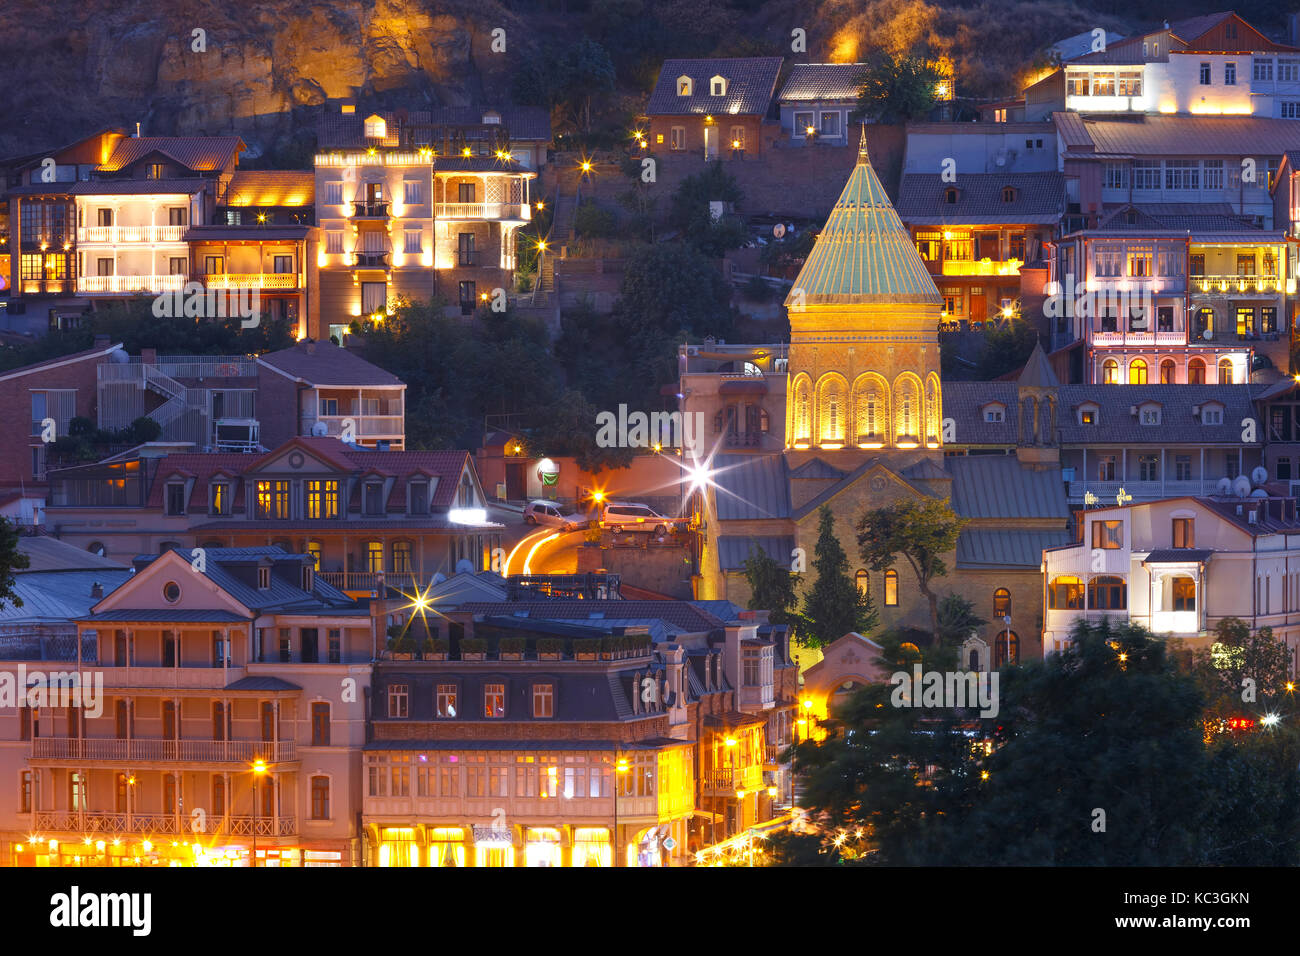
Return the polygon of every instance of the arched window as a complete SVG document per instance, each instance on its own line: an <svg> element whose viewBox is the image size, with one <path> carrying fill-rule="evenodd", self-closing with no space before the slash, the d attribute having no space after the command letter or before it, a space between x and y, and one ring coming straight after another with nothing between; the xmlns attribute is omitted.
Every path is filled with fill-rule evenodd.
<svg viewBox="0 0 1300 956"><path fill-rule="evenodd" d="M1054 578L1051 582L1048 590L1049 610L1084 610L1084 588L1081 579L1075 576L1065 575Z"/></svg>
<svg viewBox="0 0 1300 956"><path fill-rule="evenodd" d="M1206 363L1200 358L1194 358L1189 361L1187 369L1187 384L1205 384L1206 370Z"/></svg>
<svg viewBox="0 0 1300 956"><path fill-rule="evenodd" d="M798 442L808 442L810 438L810 407L811 383L805 375L796 380L794 391L794 407L792 419L793 427L793 441Z"/></svg>
<svg viewBox="0 0 1300 956"><path fill-rule="evenodd" d="M1196 611L1196 586L1193 578L1186 576L1177 576L1172 579L1172 611Z"/></svg>
<svg viewBox="0 0 1300 956"><path fill-rule="evenodd" d="M818 416L817 420L818 438L819 443L838 443L844 440L846 427L845 402L845 384L842 379L835 375L828 375L819 380L817 392Z"/></svg>
<svg viewBox="0 0 1300 956"><path fill-rule="evenodd" d="M1113 359L1106 359L1103 364L1103 384L1118 384L1119 380L1119 369L1118 362Z"/></svg>
<svg viewBox="0 0 1300 956"><path fill-rule="evenodd" d="M1160 384L1175 384L1176 367L1175 362L1168 358L1161 361L1160 366Z"/></svg>
<svg viewBox="0 0 1300 956"><path fill-rule="evenodd" d="M1225 357L1219 360L1218 365L1218 380L1219 384L1234 384L1234 366L1231 358Z"/></svg>
<svg viewBox="0 0 1300 956"><path fill-rule="evenodd" d="M926 379L924 408L925 412L925 438L928 445L938 445L940 437L940 419L941 411L940 382L937 375L931 373Z"/></svg>
<svg viewBox="0 0 1300 956"><path fill-rule="evenodd" d="M993 598L993 613L996 623L1001 621L1001 619L1011 614L1011 596L1009 590L1005 588L999 588L994 591Z"/></svg>
<svg viewBox="0 0 1300 956"><path fill-rule="evenodd" d="M855 582L859 593L864 596L868 594L869 586L869 578L867 572L863 569L858 569L855 575Z"/></svg>
<svg viewBox="0 0 1300 956"><path fill-rule="evenodd" d="M1129 370L1129 384L1134 385L1143 385L1147 384L1148 374L1148 367L1145 360L1139 358L1134 360L1130 363Z"/></svg>
<svg viewBox="0 0 1300 956"><path fill-rule="evenodd" d="M1090 609L1101 610L1118 610L1125 609L1127 605L1127 589L1126 582L1123 578L1116 576L1097 576L1090 580L1088 588L1088 605Z"/></svg>
<svg viewBox="0 0 1300 956"><path fill-rule="evenodd" d="M898 606L898 575L895 570L891 569L885 572L884 580L885 592L885 604L888 606Z"/></svg>
<svg viewBox="0 0 1300 956"><path fill-rule="evenodd" d="M921 409L922 405L921 385L918 379L913 375L905 373L897 378L894 383L895 433L898 442L919 442L923 428Z"/></svg>
<svg viewBox="0 0 1300 956"><path fill-rule="evenodd" d="M855 380L853 388L853 405L855 437L858 445L879 445L885 443L888 437L889 402L887 382L879 374L865 373Z"/></svg>
<svg viewBox="0 0 1300 956"><path fill-rule="evenodd" d="M392 550L393 561L392 570L401 573L409 573L413 571L412 556L412 545L410 541L397 541L393 543Z"/></svg>
<svg viewBox="0 0 1300 956"><path fill-rule="evenodd" d="M366 546L367 562L367 571L371 573L381 573L384 569L384 548L382 542L378 541L369 541Z"/></svg>
<svg viewBox="0 0 1300 956"><path fill-rule="evenodd" d="M1017 664L1019 657L1018 642L1018 635L1013 631L1004 630L998 632L995 644L995 659L994 666L999 667Z"/></svg>

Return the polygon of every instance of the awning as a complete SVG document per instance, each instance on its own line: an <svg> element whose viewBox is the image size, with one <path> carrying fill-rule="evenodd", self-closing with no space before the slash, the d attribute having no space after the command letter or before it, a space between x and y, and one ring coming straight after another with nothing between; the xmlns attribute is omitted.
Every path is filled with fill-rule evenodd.
<svg viewBox="0 0 1300 956"><path fill-rule="evenodd" d="M1143 560L1143 564L1178 564L1201 563L1209 560L1214 552L1209 549L1162 549L1153 551Z"/></svg>

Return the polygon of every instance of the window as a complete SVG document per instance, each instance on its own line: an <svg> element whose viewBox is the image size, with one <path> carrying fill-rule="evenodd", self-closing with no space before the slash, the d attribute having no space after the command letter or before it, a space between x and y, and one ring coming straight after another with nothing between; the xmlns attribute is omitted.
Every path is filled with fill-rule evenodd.
<svg viewBox="0 0 1300 956"><path fill-rule="evenodd" d="M1106 359L1103 364L1103 373L1102 380L1103 384L1111 385L1119 383L1119 366L1117 361L1113 359Z"/></svg>
<svg viewBox="0 0 1300 956"><path fill-rule="evenodd" d="M869 577L866 569L858 569L855 574L855 584L860 595L865 596L869 593Z"/></svg>
<svg viewBox="0 0 1300 956"><path fill-rule="evenodd" d="M327 702L312 702L311 710L312 744L316 746L329 746L331 738L330 732L331 720L331 705Z"/></svg>
<svg viewBox="0 0 1300 956"><path fill-rule="evenodd" d="M1175 480L1186 481L1191 480L1191 457L1188 455L1177 455L1175 459Z"/></svg>
<svg viewBox="0 0 1300 956"><path fill-rule="evenodd" d="M343 239L344 235L342 231L328 231L325 233L326 243L326 254L343 254Z"/></svg>
<svg viewBox="0 0 1300 956"><path fill-rule="evenodd" d="M361 305L363 314L372 315L386 311L388 290L386 282L363 282L361 285L362 301Z"/></svg>
<svg viewBox="0 0 1300 956"><path fill-rule="evenodd" d="M1080 409L1079 416L1079 421L1081 425L1091 425L1096 423L1097 419L1097 413L1096 409L1090 408Z"/></svg>
<svg viewBox="0 0 1300 956"><path fill-rule="evenodd" d="M685 127L675 126L670 129L670 150L682 150L686 149L686 131Z"/></svg>
<svg viewBox="0 0 1300 956"><path fill-rule="evenodd" d="M1194 519L1189 517L1172 518L1172 547L1180 549L1187 548L1194 548Z"/></svg>
<svg viewBox="0 0 1300 956"><path fill-rule="evenodd" d="M341 663L341 629L333 628L327 630L327 643L328 663L335 664Z"/></svg>
<svg viewBox="0 0 1300 956"><path fill-rule="evenodd" d="M290 255L275 255L273 258L273 273L283 275L294 273L293 264L293 257Z"/></svg>
<svg viewBox="0 0 1300 956"><path fill-rule="evenodd" d="M713 76L710 81L710 93L714 96L721 96L726 94L727 84L727 80L720 76Z"/></svg>
<svg viewBox="0 0 1300 956"><path fill-rule="evenodd" d="M831 137L839 137L841 134L841 113L838 111L822 112L820 115L820 132L822 136Z"/></svg>
<svg viewBox="0 0 1300 956"><path fill-rule="evenodd" d="M1223 160L1205 160L1202 165L1203 177L1203 188L1207 190L1218 190L1224 188L1224 169Z"/></svg>
<svg viewBox="0 0 1300 956"><path fill-rule="evenodd" d="M428 482L424 480L413 480L409 485L410 503L410 513L418 515L428 514L429 502Z"/></svg>
<svg viewBox="0 0 1300 956"><path fill-rule="evenodd" d="M1261 307L1261 315L1260 332L1267 334L1278 332L1277 311L1276 307Z"/></svg>
<svg viewBox="0 0 1300 956"><path fill-rule="evenodd" d="M1127 275L1131 277L1150 277L1152 273L1152 253L1150 249L1138 249L1130 251L1127 255Z"/></svg>
<svg viewBox="0 0 1300 956"><path fill-rule="evenodd" d="M1120 248L1112 246L1098 246L1094 254L1094 274L1099 277L1117 277L1123 274L1123 252Z"/></svg>
<svg viewBox="0 0 1300 956"><path fill-rule="evenodd" d="M533 684L533 717L538 718L549 718L554 716L554 685L549 683Z"/></svg>
<svg viewBox="0 0 1300 956"><path fill-rule="evenodd" d="M97 211L97 223L99 227L111 227L113 224L113 210L108 208L99 208Z"/></svg>
<svg viewBox="0 0 1300 956"><path fill-rule="evenodd" d="M408 541L396 541L392 547L393 571L403 573L409 573L413 571L412 550L412 544Z"/></svg>
<svg viewBox="0 0 1300 956"><path fill-rule="evenodd" d="M162 804L163 812L167 814L175 814L177 810L177 779L174 773L164 772L162 782Z"/></svg>
<svg viewBox="0 0 1300 956"><path fill-rule="evenodd" d="M460 309L463 315L472 315L475 308L476 302L476 283L473 281L461 281L458 285Z"/></svg>
<svg viewBox="0 0 1300 956"><path fill-rule="evenodd" d="M148 164L146 171L147 175L146 178L152 180L160 180L165 178L165 165L160 163Z"/></svg>
<svg viewBox="0 0 1300 956"><path fill-rule="evenodd" d="M1122 548L1122 522L1118 520L1099 520L1092 522L1092 547L1096 549L1111 550Z"/></svg>
<svg viewBox="0 0 1300 956"><path fill-rule="evenodd" d="M1200 170L1199 163L1194 160L1171 160L1165 160L1165 190L1196 190L1200 188Z"/></svg>
<svg viewBox="0 0 1300 956"><path fill-rule="evenodd" d="M1127 163L1119 162L1108 162L1103 165L1103 187L1113 189L1127 189L1129 185L1129 167Z"/></svg>
<svg viewBox="0 0 1300 956"><path fill-rule="evenodd" d="M408 229L404 231L404 252L408 254L420 254L422 251L422 230L418 229Z"/></svg>
<svg viewBox="0 0 1300 956"><path fill-rule="evenodd" d="M205 262L204 273L207 275L219 275L224 274L224 256L205 256Z"/></svg>
<svg viewBox="0 0 1300 956"><path fill-rule="evenodd" d="M261 590L269 590L271 586L271 567L260 567L257 569L258 575L258 588Z"/></svg>
<svg viewBox="0 0 1300 956"><path fill-rule="evenodd" d="M1098 96L1113 96L1115 93L1115 74L1112 72L1098 72L1093 75L1093 95Z"/></svg>
<svg viewBox="0 0 1300 956"><path fill-rule="evenodd" d="M1194 358L1188 363L1187 374L1187 384L1205 384L1206 368L1205 362L1199 358Z"/></svg>
<svg viewBox="0 0 1300 956"><path fill-rule="evenodd" d="M188 259L184 257L169 257L169 275L186 275L188 272Z"/></svg>
<svg viewBox="0 0 1300 956"><path fill-rule="evenodd" d="M405 684L394 684L389 686L388 695L388 717L402 719L408 717L409 693L409 687Z"/></svg>
<svg viewBox="0 0 1300 956"><path fill-rule="evenodd" d="M291 517L289 503L290 483L285 481L260 480L256 482L255 513L257 518L268 519L287 519Z"/></svg>
<svg viewBox="0 0 1300 956"><path fill-rule="evenodd" d="M1221 425L1223 422L1223 407L1215 406L1202 407L1201 419L1202 425Z"/></svg>
<svg viewBox="0 0 1300 956"><path fill-rule="evenodd" d="M814 114L811 112L795 112L793 118L793 124L792 133L794 138L805 138L815 133L814 122Z"/></svg>
<svg viewBox="0 0 1300 956"><path fill-rule="evenodd" d="M1134 160L1131 168L1132 182L1132 189L1137 190L1156 190L1160 189L1161 173L1161 160Z"/></svg>
<svg viewBox="0 0 1300 956"><path fill-rule="evenodd" d="M993 614L995 623L1001 621L1005 617L1011 614L1011 596L1009 590L1005 588L999 588L994 591L993 598Z"/></svg>
<svg viewBox="0 0 1300 956"><path fill-rule="evenodd" d="M1005 413L1004 408L999 406L987 406L984 411L984 421L990 423L1000 423L1004 421Z"/></svg>
<svg viewBox="0 0 1300 956"><path fill-rule="evenodd" d="M1090 79L1087 74L1075 73L1069 73L1066 78L1066 92L1068 96L1084 96L1089 95L1090 85Z"/></svg>
<svg viewBox="0 0 1300 956"><path fill-rule="evenodd" d="M335 480L310 480L305 483L305 517L311 519L333 519L339 517L340 507L339 481Z"/></svg>
<svg viewBox="0 0 1300 956"><path fill-rule="evenodd" d="M162 593L165 601L170 604L174 604L178 602L181 596L181 590L179 585L175 582L168 582L163 586Z"/></svg>
<svg viewBox="0 0 1300 956"><path fill-rule="evenodd" d="M1153 482L1159 480L1159 457L1149 454L1139 455L1139 479L1143 481Z"/></svg>
<svg viewBox="0 0 1300 956"><path fill-rule="evenodd" d="M436 716L440 718L453 718L457 716L457 684L438 684L436 694Z"/></svg>
<svg viewBox="0 0 1300 956"><path fill-rule="evenodd" d="M1224 83L1228 86L1236 85L1236 63L1231 61L1224 64Z"/></svg>
<svg viewBox="0 0 1300 956"><path fill-rule="evenodd" d="M366 545L367 567L368 574L382 573L384 569L384 547L382 542L378 541L369 541Z"/></svg>
<svg viewBox="0 0 1300 956"><path fill-rule="evenodd" d="M19 813L28 813L32 811L32 771L23 769L20 773L20 782Z"/></svg>
<svg viewBox="0 0 1300 956"><path fill-rule="evenodd" d="M1084 590L1082 582L1077 576L1059 576L1051 581L1048 590L1049 610L1084 610Z"/></svg>
<svg viewBox="0 0 1300 956"><path fill-rule="evenodd" d="M1148 374L1148 367L1146 361L1139 358L1134 360L1130 363L1129 370L1129 384L1136 385L1143 385L1147 384Z"/></svg>
<svg viewBox="0 0 1300 956"><path fill-rule="evenodd" d="M422 205L424 201L423 196L422 183L418 180L405 180L403 184L403 194L404 204L410 206Z"/></svg>
<svg viewBox="0 0 1300 956"><path fill-rule="evenodd" d="M505 685L501 683L486 683L483 690L484 710L484 718L504 718L505 704Z"/></svg>
<svg viewBox="0 0 1300 956"><path fill-rule="evenodd" d="M212 709L212 739L218 741L227 740L230 736L230 715L225 702L214 702ZM125 737L125 709L119 711L120 737Z"/></svg>
<svg viewBox="0 0 1300 956"><path fill-rule="evenodd" d="M225 482L216 482L210 486L210 515L230 515L230 485Z"/></svg>
<svg viewBox="0 0 1300 956"><path fill-rule="evenodd" d="M366 138L384 138L386 135L386 123L384 119L377 115L373 115L364 120L364 134Z"/></svg>
<svg viewBox="0 0 1300 956"><path fill-rule="evenodd" d="M898 575L896 570L890 569L885 572L884 580L885 590L885 602L886 606L898 606Z"/></svg>
<svg viewBox="0 0 1300 956"><path fill-rule="evenodd" d="M959 192L956 188L950 187L945 190L944 196L946 204L956 204L959 196Z"/></svg>
<svg viewBox="0 0 1300 956"><path fill-rule="evenodd" d="M687 76L680 76L677 82L678 96L688 96L692 95L693 85L693 80Z"/></svg>
<svg viewBox="0 0 1300 956"><path fill-rule="evenodd" d="M1199 81L1200 85L1211 85L1211 67L1209 62L1201 62L1199 66Z"/></svg>
<svg viewBox="0 0 1300 956"><path fill-rule="evenodd" d="M311 818L315 820L326 820L330 818L330 782L328 777L322 776L312 776L311 781Z"/></svg>
<svg viewBox="0 0 1300 956"><path fill-rule="evenodd" d="M166 490L166 513L173 516L185 514L185 484L181 482L167 483Z"/></svg>
<svg viewBox="0 0 1300 956"><path fill-rule="evenodd" d="M1218 376L1220 384L1233 384L1234 378L1234 372L1233 363L1230 358L1225 357L1218 362Z"/></svg>
<svg viewBox="0 0 1300 956"><path fill-rule="evenodd" d="M1179 576L1172 579L1172 602L1174 611L1196 611L1196 589L1195 582L1191 577Z"/></svg>
<svg viewBox="0 0 1300 956"><path fill-rule="evenodd" d="M1014 187L1006 186L1001 190L1001 198L1003 203L1013 203L1016 199L1016 191Z"/></svg>
<svg viewBox="0 0 1300 956"><path fill-rule="evenodd" d="M1122 71L1118 73L1117 92L1120 96L1142 96L1142 75L1140 71Z"/></svg>
<svg viewBox="0 0 1300 956"><path fill-rule="evenodd" d="M1127 589L1125 579L1115 576L1099 576L1094 578L1089 582L1088 593L1088 605L1089 609L1106 610L1121 610L1127 607Z"/></svg>

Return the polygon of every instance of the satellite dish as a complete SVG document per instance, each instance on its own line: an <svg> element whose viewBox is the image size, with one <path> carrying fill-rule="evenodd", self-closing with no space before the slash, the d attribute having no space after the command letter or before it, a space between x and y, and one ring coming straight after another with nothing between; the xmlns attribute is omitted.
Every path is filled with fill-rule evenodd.
<svg viewBox="0 0 1300 956"><path fill-rule="evenodd" d="M433 584L440 584L446 581L446 576L442 572L438 572L433 575L431 582Z"/></svg>
<svg viewBox="0 0 1300 956"><path fill-rule="evenodd" d="M780 239L786 234L786 226L782 223L776 223L773 228L773 234L775 238Z"/></svg>
<svg viewBox="0 0 1300 956"><path fill-rule="evenodd" d="M463 558L458 560L455 566L456 573L465 573L472 574L475 570L474 564L468 559Z"/></svg>
<svg viewBox="0 0 1300 956"><path fill-rule="evenodd" d="M1243 475L1239 475L1233 482L1233 490L1237 497L1244 498L1249 496L1251 491L1250 479Z"/></svg>
<svg viewBox="0 0 1300 956"><path fill-rule="evenodd" d="M1268 479L1268 470L1262 466L1258 466L1252 470L1250 477L1254 485L1263 485Z"/></svg>
<svg viewBox="0 0 1300 956"><path fill-rule="evenodd" d="M1268 492L1262 488L1256 488L1250 495L1251 498L1262 499L1267 499L1269 496Z"/></svg>
<svg viewBox="0 0 1300 956"><path fill-rule="evenodd" d="M328 434L328 423L319 420L318 422L314 423L311 429L311 434L316 437L326 437Z"/></svg>
<svg viewBox="0 0 1300 956"><path fill-rule="evenodd" d="M1219 479L1216 485L1217 493L1225 496L1231 493L1232 484L1231 479L1224 477Z"/></svg>

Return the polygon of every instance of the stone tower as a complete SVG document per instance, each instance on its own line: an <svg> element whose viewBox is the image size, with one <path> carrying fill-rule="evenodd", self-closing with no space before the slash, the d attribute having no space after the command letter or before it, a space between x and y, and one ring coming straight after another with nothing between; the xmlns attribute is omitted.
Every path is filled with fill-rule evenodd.
<svg viewBox="0 0 1300 956"><path fill-rule="evenodd" d="M791 468L817 456L842 469L851 469L869 458L880 458L894 468L941 457L942 419L938 333L942 298L870 163L864 129L856 164L786 301L791 324L786 449Z"/></svg>

